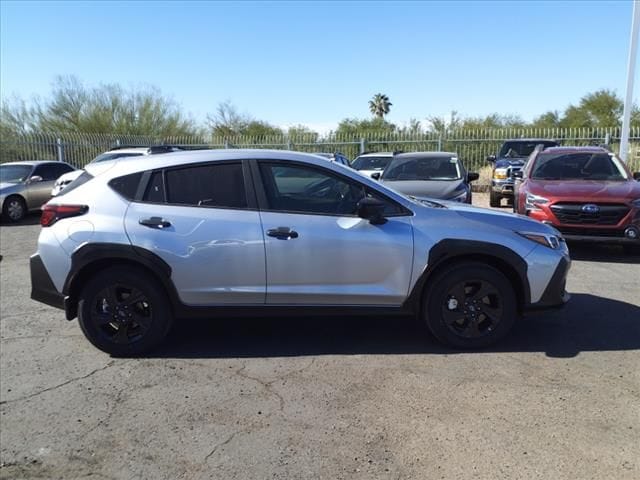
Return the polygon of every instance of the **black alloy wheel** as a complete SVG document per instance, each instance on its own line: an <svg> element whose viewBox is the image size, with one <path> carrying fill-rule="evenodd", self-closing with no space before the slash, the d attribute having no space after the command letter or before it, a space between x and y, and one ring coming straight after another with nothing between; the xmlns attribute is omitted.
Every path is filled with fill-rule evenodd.
<svg viewBox="0 0 640 480"><path fill-rule="evenodd" d="M429 280L425 297L423 311L427 325L434 336L444 344L457 348L469 349L486 347L496 342L507 334L513 325L517 316L517 300L513 287L504 274L491 265L478 262L465 262L446 267Z"/></svg>
<svg viewBox="0 0 640 480"><path fill-rule="evenodd" d="M449 289L442 304L441 314L444 322L451 332L464 338L478 338L491 333L498 325L502 317L503 310L502 306L503 302L501 295L494 285L484 280L461 281Z"/></svg>
<svg viewBox="0 0 640 480"><path fill-rule="evenodd" d="M81 328L88 340L96 347L115 356L136 356L155 348L162 342L168 333L172 323L171 306L163 287L155 278L145 271L135 267L121 266L107 269L96 273L87 283L80 296L78 307L78 317Z"/></svg>
<svg viewBox="0 0 640 480"><path fill-rule="evenodd" d="M98 332L107 340L119 344L129 344L140 340L147 332L152 325L153 319L153 312L149 299L138 289L129 285L117 284L106 287L96 295L91 313L91 320L97 328Z"/></svg>

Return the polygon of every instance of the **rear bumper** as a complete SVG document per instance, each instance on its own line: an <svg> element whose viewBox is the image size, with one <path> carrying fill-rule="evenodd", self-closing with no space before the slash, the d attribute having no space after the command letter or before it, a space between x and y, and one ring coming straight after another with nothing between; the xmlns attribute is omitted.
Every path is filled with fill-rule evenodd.
<svg viewBox="0 0 640 480"><path fill-rule="evenodd" d="M59 309L65 309L65 296L57 290L42 261L38 254L35 254L30 257L31 297L34 300Z"/></svg>
<svg viewBox="0 0 640 480"><path fill-rule="evenodd" d="M566 281L570 266L570 262L567 258L563 257L560 261L542 296L538 302L530 304L525 310L527 312L562 308L570 299L570 295L566 290Z"/></svg>

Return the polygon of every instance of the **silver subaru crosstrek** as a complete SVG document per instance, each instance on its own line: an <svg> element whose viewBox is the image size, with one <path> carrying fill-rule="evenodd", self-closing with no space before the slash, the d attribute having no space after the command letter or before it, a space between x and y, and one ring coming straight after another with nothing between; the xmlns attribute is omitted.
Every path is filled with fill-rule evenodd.
<svg viewBox="0 0 640 480"><path fill-rule="evenodd" d="M32 299L64 309L68 320L78 317L82 331L95 347L115 355L136 355L155 347L166 337L175 318L239 315L290 315L411 314L420 316L436 338L453 348L482 348L505 336L519 315L529 310L562 306L568 299L564 284L570 264L566 243L556 229L521 216L452 203L404 196L369 178L314 155L282 151L254 150L212 150L164 154L135 161L110 161L87 166L84 173L44 207L37 253L31 257Z"/></svg>

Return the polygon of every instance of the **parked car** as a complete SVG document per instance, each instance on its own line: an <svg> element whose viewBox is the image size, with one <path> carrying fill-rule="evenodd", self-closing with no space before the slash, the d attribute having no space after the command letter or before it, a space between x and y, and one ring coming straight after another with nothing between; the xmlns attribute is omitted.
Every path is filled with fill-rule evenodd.
<svg viewBox="0 0 640 480"><path fill-rule="evenodd" d="M331 161L351 168L351 163L345 155L339 152L333 153L318 152L313 154L326 158Z"/></svg>
<svg viewBox="0 0 640 480"><path fill-rule="evenodd" d="M96 163L111 160L118 158L135 157L162 153L166 153L183 150L179 147L166 145L161 145L157 146L119 146L101 154L95 158L89 163ZM80 169L64 174L57 179L51 192L51 196L56 196L74 180L80 176L83 171Z"/></svg>
<svg viewBox="0 0 640 480"><path fill-rule="evenodd" d="M517 199L514 203L514 210L535 219L552 225L565 235L566 239L595 241L624 244L637 251L640 246L640 183L634 180L640 179L640 171L632 174L615 154L601 147L557 147L537 150L520 173L521 180L517 184Z"/></svg>
<svg viewBox="0 0 640 480"><path fill-rule="evenodd" d="M60 175L74 171L73 167L67 163L54 161L26 161L24 162L9 162L0 164L0 209L3 217L13 222L19 222L29 212L37 210L51 198L51 190L54 182Z"/></svg>
<svg viewBox="0 0 640 480"><path fill-rule="evenodd" d="M381 176L380 181L388 187L407 195L413 196L420 199L425 198L448 200L471 204L472 195L470 182L478 179L479 175L475 173L468 173L456 153L446 152L415 152L395 155Z"/></svg>
<svg viewBox="0 0 640 480"><path fill-rule="evenodd" d="M376 153L365 153L358 156L354 161L351 166L362 174L377 179L379 179L396 152L378 152Z"/></svg>
<svg viewBox="0 0 640 480"><path fill-rule="evenodd" d="M514 174L522 169L524 163L538 145L546 147L551 147L560 145L555 141L547 139L528 139L516 139L506 140L502 145L497 155L489 155L486 160L493 163L492 178L490 192L490 207L499 207L502 198L513 199L514 179Z"/></svg>
<svg viewBox="0 0 640 480"><path fill-rule="evenodd" d="M31 259L32 299L64 309L69 320L77 316L84 335L98 348L115 355L135 355L158 345L166 336L174 318L244 315L288 315L419 314L434 335L446 344L463 348L479 348L497 341L509 331L519 313L532 309L562 306L568 298L563 286L570 264L567 247L556 230L538 221L460 204L413 200L361 174L313 155L283 151L237 149L174 153L132 162L119 160L88 165L79 180L44 206L37 252Z"/></svg>

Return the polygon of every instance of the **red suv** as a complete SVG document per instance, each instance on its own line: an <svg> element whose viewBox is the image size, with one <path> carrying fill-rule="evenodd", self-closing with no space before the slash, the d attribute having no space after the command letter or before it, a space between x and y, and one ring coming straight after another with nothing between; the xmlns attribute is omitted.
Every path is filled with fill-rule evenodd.
<svg viewBox="0 0 640 480"><path fill-rule="evenodd" d="M568 240L602 241L627 245L636 252L640 246L640 182L640 171L632 174L616 155L601 147L553 147L534 151L517 177L521 177L516 183L515 192L514 211L555 226Z"/></svg>

